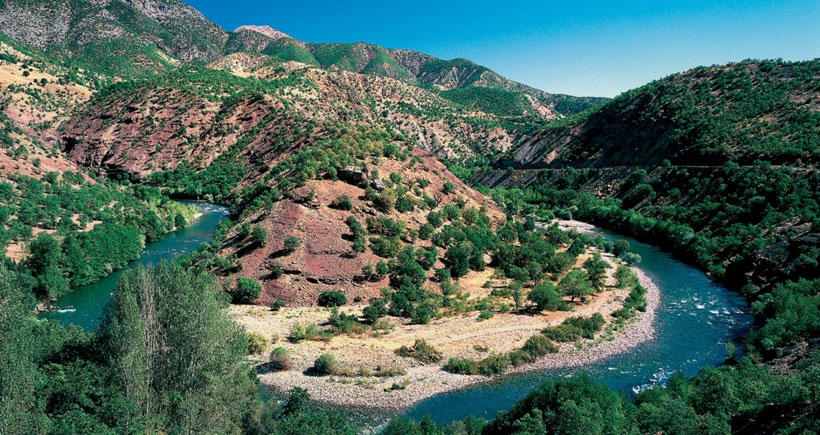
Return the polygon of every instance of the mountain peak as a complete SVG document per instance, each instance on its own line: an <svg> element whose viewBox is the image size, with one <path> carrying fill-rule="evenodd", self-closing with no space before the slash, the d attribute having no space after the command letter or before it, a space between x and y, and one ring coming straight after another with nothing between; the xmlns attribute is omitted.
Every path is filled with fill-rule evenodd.
<svg viewBox="0 0 820 435"><path fill-rule="evenodd" d="M243 25L235 29L233 33L239 33L245 31L250 31L259 33L270 38L274 40L274 41L283 38L287 38L296 39L285 33L268 26L247 25Z"/></svg>

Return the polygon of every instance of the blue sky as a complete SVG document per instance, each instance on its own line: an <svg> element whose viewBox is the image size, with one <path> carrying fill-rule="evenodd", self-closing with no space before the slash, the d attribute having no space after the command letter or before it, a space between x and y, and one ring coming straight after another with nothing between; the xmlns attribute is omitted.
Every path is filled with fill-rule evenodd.
<svg viewBox="0 0 820 435"><path fill-rule="evenodd" d="M259 0L186 0L212 20L230 31L242 24L268 25L307 42L369 42L388 47L413 49L446 59L464 57L486 66L507 77L549 92L610 97L667 75L702 65L722 64L749 58L781 58L785 60L808 60L820 57L820 0L740 1L584 1L475 1L462 3L424 0L407 2L371 1L336 2L305 0L283 2Z"/></svg>

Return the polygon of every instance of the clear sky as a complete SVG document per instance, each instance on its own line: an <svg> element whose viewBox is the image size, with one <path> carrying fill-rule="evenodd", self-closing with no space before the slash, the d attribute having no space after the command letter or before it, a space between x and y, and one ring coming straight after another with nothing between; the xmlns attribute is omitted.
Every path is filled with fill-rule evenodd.
<svg viewBox="0 0 820 435"><path fill-rule="evenodd" d="M542 1L477 1L463 2L421 0L404 2L386 0L338 1L297 0L284 2L275 0L186 0L228 31L244 24L268 25L306 42L368 42L392 48L414 49L445 59L463 57L485 66L509 78L549 92L585 96L613 96L667 75L702 65L722 64L749 58L765 59L808 60L820 57L820 0L798 0L590 1L586 0Z"/></svg>

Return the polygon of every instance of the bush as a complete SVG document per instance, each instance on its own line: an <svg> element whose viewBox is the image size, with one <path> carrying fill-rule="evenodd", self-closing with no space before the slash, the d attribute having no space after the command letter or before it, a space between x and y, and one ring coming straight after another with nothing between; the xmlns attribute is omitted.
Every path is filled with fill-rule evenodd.
<svg viewBox="0 0 820 435"><path fill-rule="evenodd" d="M330 333L319 329L317 326L312 324L308 325L298 324L297 322L291 329L288 339L291 342L298 343L305 340L314 341L329 341L333 337Z"/></svg>
<svg viewBox="0 0 820 435"><path fill-rule="evenodd" d="M269 363L269 368L272 370L289 370L292 366L292 362L288 351L281 347L277 347L272 350L270 354Z"/></svg>
<svg viewBox="0 0 820 435"><path fill-rule="evenodd" d="M543 330L542 334L549 339L561 342L574 342L580 340L582 332L579 328L566 324L553 327L549 327Z"/></svg>
<svg viewBox="0 0 820 435"><path fill-rule="evenodd" d="M554 353L558 352L558 347L547 338L542 335L534 335L527 340L521 350L534 358L542 357L550 353Z"/></svg>
<svg viewBox="0 0 820 435"><path fill-rule="evenodd" d="M370 324L375 324L381 317L385 316L388 312L386 302L383 298L372 298L368 306L363 309L363 313L362 315L366 322Z"/></svg>
<svg viewBox="0 0 820 435"><path fill-rule="evenodd" d="M293 236L288 236L284 241L284 249L289 252L293 252L294 251L300 246L301 246L301 242L297 237Z"/></svg>
<svg viewBox="0 0 820 435"><path fill-rule="evenodd" d="M272 311L278 311L286 306L286 302L285 301L280 299L277 299L271 303L270 307Z"/></svg>
<svg viewBox="0 0 820 435"><path fill-rule="evenodd" d="M477 321L481 321L490 319L493 317L493 313L485 310L486 311L481 311L477 319Z"/></svg>
<svg viewBox="0 0 820 435"><path fill-rule="evenodd" d="M330 291L326 291L321 293L318 298L318 304L319 306L332 308L341 306L347 303L347 299L345 295L338 291L334 290Z"/></svg>
<svg viewBox="0 0 820 435"><path fill-rule="evenodd" d="M442 359L442 355L439 351L422 339L417 339L412 347L402 346L394 352L398 355L404 357L411 357L425 364L438 362Z"/></svg>
<svg viewBox="0 0 820 435"><path fill-rule="evenodd" d="M320 375L328 375L333 373L338 369L338 364L333 355L329 354L323 354L315 360L313 368L314 372Z"/></svg>
<svg viewBox="0 0 820 435"><path fill-rule="evenodd" d="M240 303L238 304L248 303L258 298L261 293L261 284L251 278L243 277L238 277L236 288L232 294L232 299L234 303Z"/></svg>
<svg viewBox="0 0 820 435"><path fill-rule="evenodd" d="M278 262L274 262L272 266L270 266L270 272L269 276L273 279L277 279L283 275L284 274L284 270L281 264L277 261Z"/></svg>
<svg viewBox="0 0 820 435"><path fill-rule="evenodd" d="M340 210L351 210L353 208L351 198L347 195L340 195L331 202L330 207Z"/></svg>
<svg viewBox="0 0 820 435"><path fill-rule="evenodd" d="M478 374L478 363L473 360L457 358L450 358L443 368L445 371L456 374L467 375L473 375Z"/></svg>
<svg viewBox="0 0 820 435"><path fill-rule="evenodd" d="M335 328L336 328L338 332L347 334L351 332L354 325L358 323L356 320L356 316L339 313L338 308L334 307L331 315L329 319L329 324Z"/></svg>
<svg viewBox="0 0 820 435"><path fill-rule="evenodd" d="M265 351L268 344L268 340L262 335L258 333L250 333L247 335L248 339L248 351L249 355L254 355L259 354Z"/></svg>
<svg viewBox="0 0 820 435"><path fill-rule="evenodd" d="M504 373L510 364L510 359L508 355L500 354L492 354L478 362L478 373L487 376Z"/></svg>

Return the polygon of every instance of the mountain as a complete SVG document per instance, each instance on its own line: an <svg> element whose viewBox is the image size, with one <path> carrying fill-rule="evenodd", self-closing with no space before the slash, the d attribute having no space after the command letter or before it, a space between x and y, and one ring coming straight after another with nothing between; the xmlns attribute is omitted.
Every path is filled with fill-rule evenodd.
<svg viewBox="0 0 820 435"><path fill-rule="evenodd" d="M820 174L815 167L820 158L820 60L806 62L752 61L696 69L659 80L622 95L598 109L549 126L498 161L496 166L507 169L485 172L474 181L492 186L532 186L544 193L570 188L618 201L603 204L574 202L574 213L668 247L736 287L765 288L787 279L817 277L816 259L820 253L820 224L817 205L820 201Z"/></svg>
<svg viewBox="0 0 820 435"><path fill-rule="evenodd" d="M281 61L295 61L331 71L346 71L397 79L435 91L453 102L500 116L531 117L536 120L553 119L575 113L605 100L598 98L584 98L550 94L509 80L466 59L443 60L411 50L393 50L370 44L306 43L266 26L242 26L229 33L208 20L197 10L178 0L79 0L41 1L6 0L0 3L0 31L16 40L43 51L56 60L113 76L127 78L144 77L166 72L181 65L199 61L212 62L223 56L239 52L265 55Z"/></svg>
<svg viewBox="0 0 820 435"><path fill-rule="evenodd" d="M178 0L74 0L40 1L7 0L0 3L0 31L20 42L41 50L59 61L116 76L139 77L166 70L184 62L215 60L220 56L228 35L223 29L208 20L198 11Z"/></svg>
<svg viewBox="0 0 820 435"><path fill-rule="evenodd" d="M577 97L550 94L507 79L488 69L465 59L442 60L417 51L389 49L368 43L308 43L300 41L269 27L261 26L243 26L236 29L229 38L226 48L226 53L241 52L263 53L281 61L296 61L332 71L340 70L394 78L438 92L446 99L501 116L533 115L543 119L553 119L578 112L605 101L603 98Z"/></svg>

